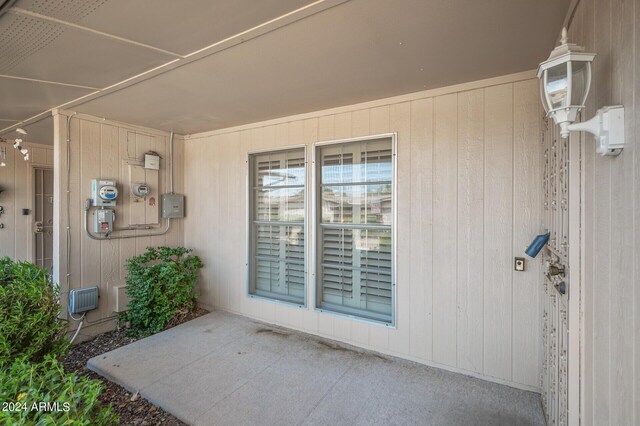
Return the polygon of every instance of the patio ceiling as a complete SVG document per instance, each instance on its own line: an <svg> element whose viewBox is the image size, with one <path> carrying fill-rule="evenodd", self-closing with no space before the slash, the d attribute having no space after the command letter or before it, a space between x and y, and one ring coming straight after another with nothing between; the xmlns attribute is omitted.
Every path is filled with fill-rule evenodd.
<svg viewBox="0 0 640 426"><path fill-rule="evenodd" d="M135 124L188 134L455 84L532 69L548 55L571 0L493 0L480 2L472 0L260 0L191 0L187 1L159 0L18 0L0 20L0 134L10 134L16 126L38 121L56 106ZM38 135L29 137L31 141L47 142L47 126L40 123Z"/></svg>

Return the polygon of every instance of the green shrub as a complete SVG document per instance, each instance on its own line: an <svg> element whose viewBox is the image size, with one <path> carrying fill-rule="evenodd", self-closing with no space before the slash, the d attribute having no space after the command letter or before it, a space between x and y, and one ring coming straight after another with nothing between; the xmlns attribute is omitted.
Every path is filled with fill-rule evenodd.
<svg viewBox="0 0 640 426"><path fill-rule="evenodd" d="M19 357L24 357L33 362L41 361L46 354L62 355L68 345L65 336L66 327L63 321L59 318L60 310L57 287L49 281L46 270L27 262L15 262L7 257L0 259L0 369Z"/></svg>
<svg viewBox="0 0 640 426"><path fill-rule="evenodd" d="M62 366L53 356L47 355L41 363L31 363L25 358L19 358L6 368L0 370L0 405L0 424L55 425L114 425L119 422L110 405L106 407L101 404L98 398L104 386L100 381L65 373Z"/></svg>
<svg viewBox="0 0 640 426"><path fill-rule="evenodd" d="M132 258L127 261L128 276L126 283L126 289L129 300L128 305L128 311L123 314L121 318L129 323L131 335L149 335L163 330L172 318L181 312L192 310L196 307L197 294L195 288L199 272L203 265L199 257L187 254L192 251L181 246L177 248L162 247L150 248L143 254Z"/></svg>

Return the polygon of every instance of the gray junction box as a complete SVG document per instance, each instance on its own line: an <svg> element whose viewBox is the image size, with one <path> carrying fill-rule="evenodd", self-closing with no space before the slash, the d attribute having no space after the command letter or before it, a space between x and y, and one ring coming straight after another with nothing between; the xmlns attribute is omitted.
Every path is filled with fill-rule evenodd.
<svg viewBox="0 0 640 426"><path fill-rule="evenodd" d="M171 194L167 193L161 195L162 211L162 218L184 218L184 195L178 194Z"/></svg>

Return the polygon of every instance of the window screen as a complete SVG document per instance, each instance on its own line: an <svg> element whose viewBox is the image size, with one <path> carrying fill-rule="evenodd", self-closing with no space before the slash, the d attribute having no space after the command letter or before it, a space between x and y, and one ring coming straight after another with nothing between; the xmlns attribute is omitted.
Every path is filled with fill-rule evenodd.
<svg viewBox="0 0 640 426"><path fill-rule="evenodd" d="M316 207L317 211L317 260L316 277L317 305L324 309L386 322L393 322L393 249L392 245L393 201L393 155L391 137L373 140L318 146L316 154L320 167L316 168L318 186Z"/></svg>
<svg viewBox="0 0 640 426"><path fill-rule="evenodd" d="M305 149L300 149L254 154L249 156L250 178L250 226L249 285L249 294L300 304L305 304Z"/></svg>

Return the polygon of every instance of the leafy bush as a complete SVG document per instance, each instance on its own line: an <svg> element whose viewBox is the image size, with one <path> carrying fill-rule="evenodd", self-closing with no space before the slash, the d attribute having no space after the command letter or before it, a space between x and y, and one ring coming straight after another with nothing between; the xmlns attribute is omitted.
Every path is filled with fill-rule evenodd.
<svg viewBox="0 0 640 426"><path fill-rule="evenodd" d="M53 356L47 355L41 363L31 363L24 357L18 359L6 368L0 370L0 405L0 424L75 425L114 425L118 423L118 419L111 406L103 407L98 398L104 386L100 381L65 373L61 365Z"/></svg>
<svg viewBox="0 0 640 426"><path fill-rule="evenodd" d="M27 262L16 262L7 257L0 259L0 370L17 358L22 357L34 362L41 361L46 354L62 355L68 345L65 336L66 326L59 317L60 311L57 288L49 281L46 270Z"/></svg>
<svg viewBox="0 0 640 426"><path fill-rule="evenodd" d="M198 277L199 270L203 265L199 257L187 254L192 251L183 247L174 248L164 247L149 248L144 254L132 258L127 261L128 275L126 285L126 289L129 300L127 312L123 313L122 319L129 322L131 335L149 335L163 330L166 326L178 313L195 309L197 296L195 288Z"/></svg>

